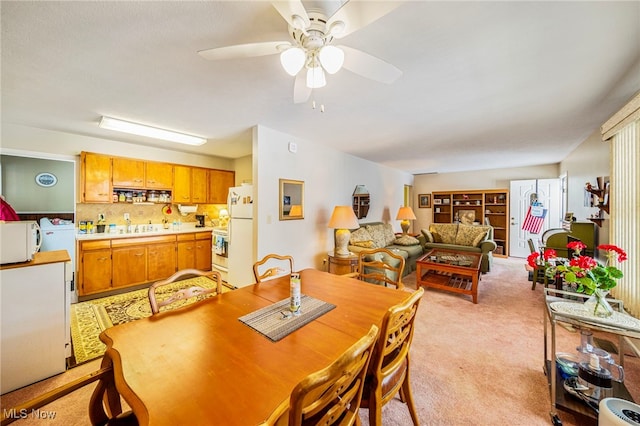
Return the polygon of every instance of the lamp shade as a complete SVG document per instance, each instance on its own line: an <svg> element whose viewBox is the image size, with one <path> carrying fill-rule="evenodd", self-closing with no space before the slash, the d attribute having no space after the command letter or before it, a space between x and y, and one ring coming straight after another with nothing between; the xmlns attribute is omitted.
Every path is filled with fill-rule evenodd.
<svg viewBox="0 0 640 426"><path fill-rule="evenodd" d="M326 86L326 80L324 72L321 66L315 66L308 68L307 73L306 83L308 88L320 88Z"/></svg>
<svg viewBox="0 0 640 426"><path fill-rule="evenodd" d="M306 55L302 48L294 47L283 51L280 55L280 60L282 65L284 69L289 75L294 76L298 74L304 65L306 60Z"/></svg>
<svg viewBox="0 0 640 426"><path fill-rule="evenodd" d="M344 61L344 52L337 47L329 45L322 47L319 52L319 60L323 68L330 74L334 74L342 68Z"/></svg>
<svg viewBox="0 0 640 426"><path fill-rule="evenodd" d="M329 221L328 227L336 229L335 234L335 255L340 256L349 256L348 244L350 239L350 233L349 229L359 228L359 224L354 212L352 206L336 206Z"/></svg>
<svg viewBox="0 0 640 426"><path fill-rule="evenodd" d="M411 208L411 207L406 206L404 207L400 207L397 214L396 220L416 220L416 217L414 213Z"/></svg>
<svg viewBox="0 0 640 426"><path fill-rule="evenodd" d="M289 216L298 217L298 216L302 216L302 206L300 205L292 205L292 206L289 212Z"/></svg>
<svg viewBox="0 0 640 426"><path fill-rule="evenodd" d="M354 212L352 206L335 206L331 217L328 224L328 228L341 229L352 229L359 228L359 224Z"/></svg>

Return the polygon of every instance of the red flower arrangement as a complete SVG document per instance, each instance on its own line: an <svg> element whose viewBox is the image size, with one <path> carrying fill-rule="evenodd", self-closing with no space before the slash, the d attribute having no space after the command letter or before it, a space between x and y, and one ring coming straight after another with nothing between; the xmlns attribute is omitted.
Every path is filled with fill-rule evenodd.
<svg viewBox="0 0 640 426"><path fill-rule="evenodd" d="M601 265L593 257L581 255L581 251L586 247L580 240L567 244L567 248L574 251L574 257L570 260L568 264L556 266L556 271L560 273L563 277L565 282L577 284L577 292L583 292L589 295L593 294L597 290L607 291L616 286L617 284L616 280L622 278L624 274L616 267L612 265L615 260L619 262L627 260L627 255L624 250L614 245L609 245L605 244L597 246L597 249L607 251L606 255L607 261L605 265Z"/></svg>

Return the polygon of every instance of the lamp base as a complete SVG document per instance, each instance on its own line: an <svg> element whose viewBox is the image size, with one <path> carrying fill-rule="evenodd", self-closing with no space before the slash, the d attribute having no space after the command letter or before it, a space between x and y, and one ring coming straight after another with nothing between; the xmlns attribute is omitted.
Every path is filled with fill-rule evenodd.
<svg viewBox="0 0 640 426"><path fill-rule="evenodd" d="M409 220L402 220L400 224L402 231L403 231L403 235L407 235L410 225L410 224Z"/></svg>
<svg viewBox="0 0 640 426"><path fill-rule="evenodd" d="M349 256L350 254L348 248L348 244L350 237L351 232L347 229L337 229L335 232L335 238L336 244L334 252L336 256Z"/></svg>

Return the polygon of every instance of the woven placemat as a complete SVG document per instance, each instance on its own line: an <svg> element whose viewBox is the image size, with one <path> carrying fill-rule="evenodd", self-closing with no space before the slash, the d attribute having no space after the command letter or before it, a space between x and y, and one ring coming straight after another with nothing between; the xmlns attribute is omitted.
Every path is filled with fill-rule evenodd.
<svg viewBox="0 0 640 426"><path fill-rule="evenodd" d="M289 309L289 304L290 300L288 298L243 316L239 318L240 321L262 334L274 342L279 340L317 318L335 308L335 305L314 298L306 295L301 295L301 313L298 315L292 315Z"/></svg>

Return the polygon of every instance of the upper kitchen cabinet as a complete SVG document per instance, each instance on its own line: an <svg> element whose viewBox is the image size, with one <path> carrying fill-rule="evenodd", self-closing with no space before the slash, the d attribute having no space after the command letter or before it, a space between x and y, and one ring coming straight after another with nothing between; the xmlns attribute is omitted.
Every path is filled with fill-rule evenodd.
<svg viewBox="0 0 640 426"><path fill-rule="evenodd" d="M81 152L81 202L92 203L107 203L112 201L111 170L111 157L93 153Z"/></svg>
<svg viewBox="0 0 640 426"><path fill-rule="evenodd" d="M146 169L145 178L145 188L164 189L172 190L173 185L173 165L166 163L147 162L145 165Z"/></svg>
<svg viewBox="0 0 640 426"><path fill-rule="evenodd" d="M210 169L208 172L208 203L213 204L226 204L229 188L235 186L235 172L231 171Z"/></svg>
<svg viewBox="0 0 640 426"><path fill-rule="evenodd" d="M192 183L191 178L191 167L178 165L174 165L174 187L173 202L180 203L191 202L191 187Z"/></svg>
<svg viewBox="0 0 640 426"><path fill-rule="evenodd" d="M113 187L121 188L140 188L144 187L145 165L144 161L125 158L114 157L112 160L112 181Z"/></svg>
<svg viewBox="0 0 640 426"><path fill-rule="evenodd" d="M207 178L208 176L207 169L195 167L191 169L191 203L207 203L207 192L208 182Z"/></svg>

